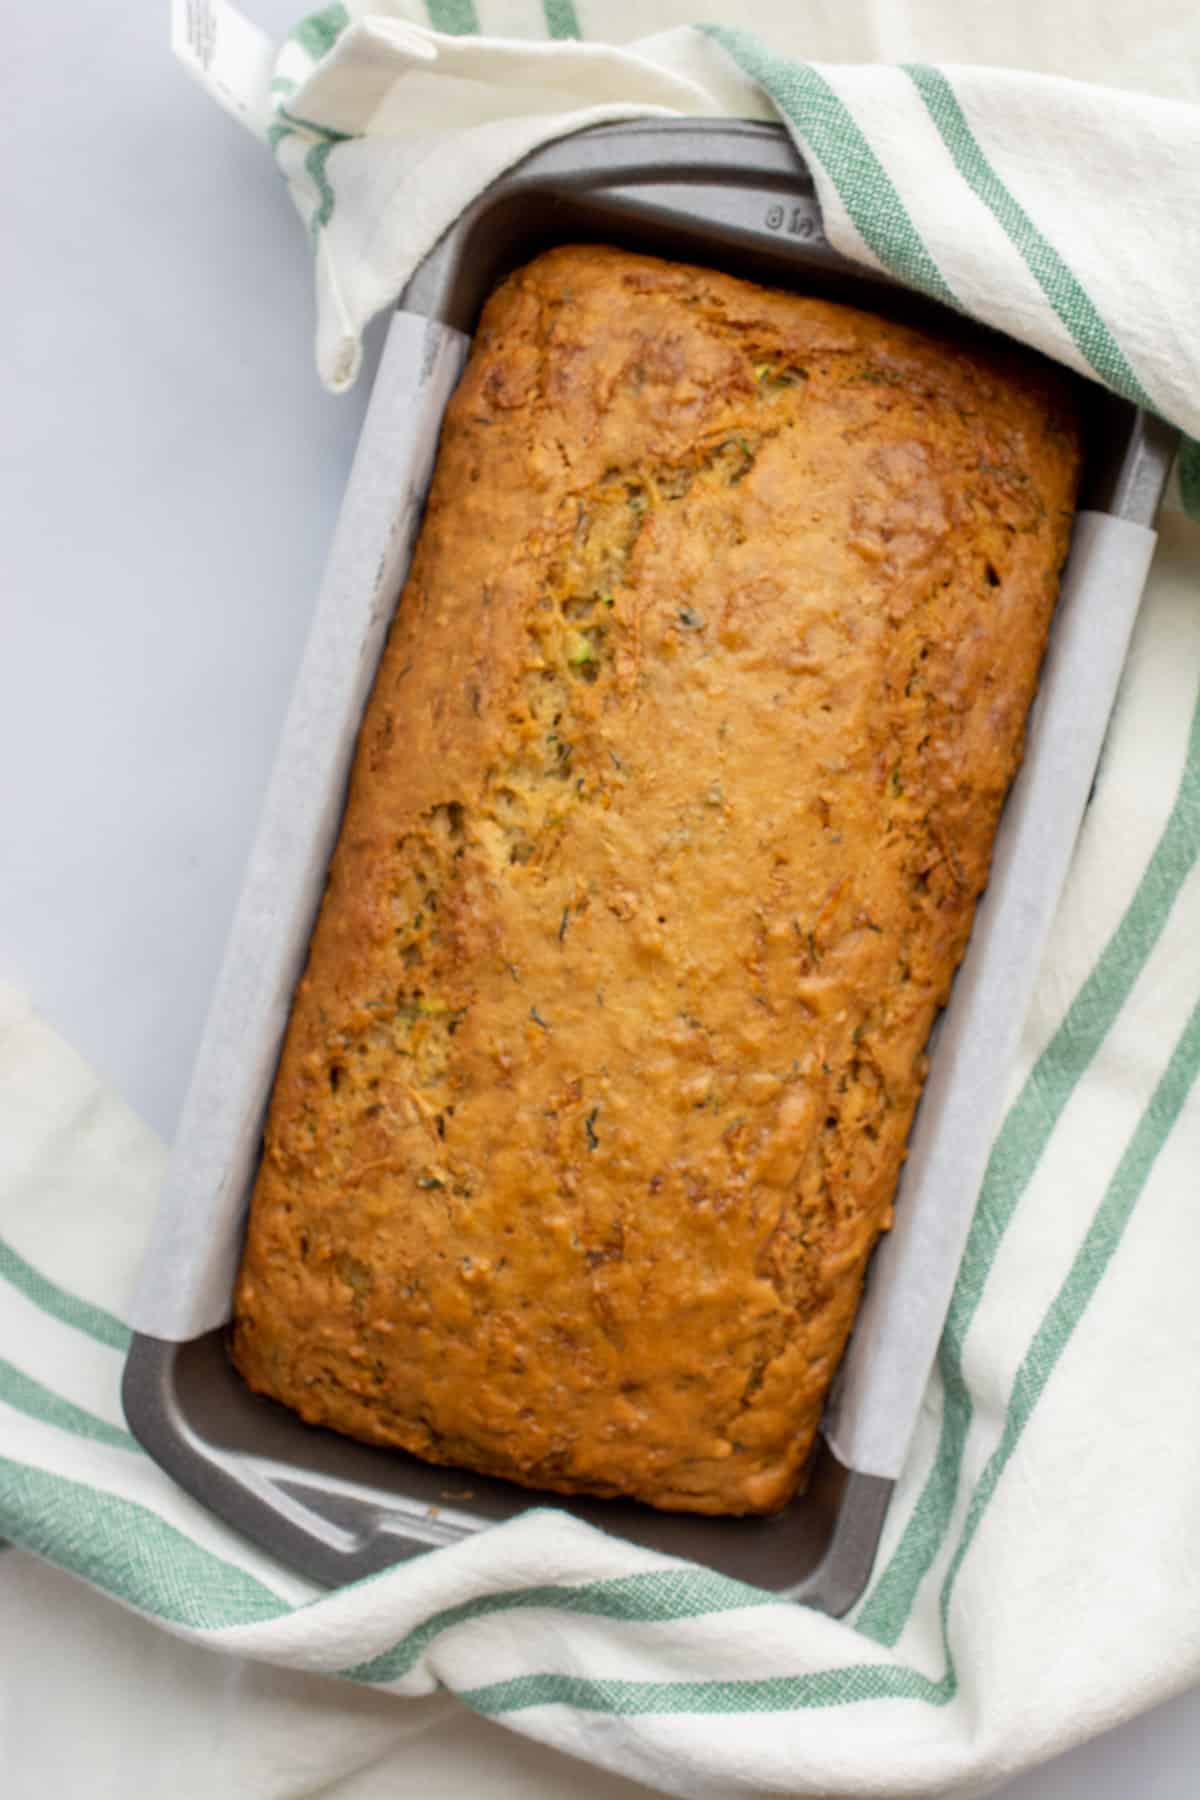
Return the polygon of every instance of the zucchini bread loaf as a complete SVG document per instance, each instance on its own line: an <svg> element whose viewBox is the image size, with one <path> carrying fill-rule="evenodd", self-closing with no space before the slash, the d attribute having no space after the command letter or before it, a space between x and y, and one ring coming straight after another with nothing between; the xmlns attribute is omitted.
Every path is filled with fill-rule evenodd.
<svg viewBox="0 0 1200 1800"><path fill-rule="evenodd" d="M925 1067L924 1045L966 943L1002 802L1017 763L1069 531L1080 450L1068 385L1032 357L955 345L863 312L632 254L590 246L553 250L510 278L491 299L445 423L426 519L358 744L348 807L277 1076L236 1298L232 1353L247 1382L315 1423L426 1457L554 1491L633 1496L663 1508L734 1514L775 1510L795 1492L878 1233L885 1228Z"/></svg>

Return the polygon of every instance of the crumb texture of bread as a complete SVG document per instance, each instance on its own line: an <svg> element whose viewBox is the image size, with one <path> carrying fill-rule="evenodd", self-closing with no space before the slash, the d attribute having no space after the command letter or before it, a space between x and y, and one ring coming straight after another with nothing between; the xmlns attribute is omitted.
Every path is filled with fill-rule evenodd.
<svg viewBox="0 0 1200 1800"><path fill-rule="evenodd" d="M234 1305L233 1356L246 1381L314 1423L427 1458L553 1491L632 1496L662 1508L731 1514L774 1511L795 1492L855 1310L869 1252L889 1219L933 1024L965 947L1036 681L1074 507L1080 439L1067 385L1039 361L1000 349L966 348L857 310L614 249L554 249L508 279L490 301L444 426L427 515L359 739L347 809L277 1076Z"/></svg>

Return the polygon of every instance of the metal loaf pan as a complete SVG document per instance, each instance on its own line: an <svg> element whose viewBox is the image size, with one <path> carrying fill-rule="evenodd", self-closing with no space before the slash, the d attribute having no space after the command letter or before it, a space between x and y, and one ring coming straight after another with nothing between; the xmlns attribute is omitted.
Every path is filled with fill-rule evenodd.
<svg viewBox="0 0 1200 1800"><path fill-rule="evenodd" d="M332 557L345 564L371 510L364 500L398 392L428 401L429 370L442 358L436 411L422 456L410 463L407 525L384 525L375 603L362 607L360 667L348 683L339 741L324 743L307 728L315 670L337 642L328 590L322 601L175 1151L150 1254L124 1384L125 1413L139 1441L187 1490L263 1546L321 1583L342 1584L544 1503L641 1545L689 1559L838 1615L850 1607L867 1581L893 1485L889 1476L849 1466L821 1441L803 1494L775 1518L736 1520L662 1514L633 1503L544 1496L470 1473L441 1469L314 1428L245 1388L227 1360L223 1321L287 1004L319 900L358 718L406 568L443 405L486 296L510 270L556 242L607 242L715 266L758 281L849 301L949 331L973 330L947 310L839 257L824 239L812 180L782 128L741 122L657 121L596 128L537 151L493 185L425 258L400 302L401 348L389 345ZM1094 387L1084 387L1088 451L1082 506L1150 526L1165 482L1174 440L1163 426ZM212 1254L214 1293L179 1326L160 1292ZM908 1392L919 1396L949 1295L948 1285L929 1327L925 1365L909 1370ZM296 832L307 833L303 881L280 893ZM424 363L407 387L387 387L395 357ZM271 965L271 981L251 992L247 971ZM298 825L295 795L322 788ZM213 1251L208 1202L228 1242ZM1078 803L1082 812L1095 752Z"/></svg>

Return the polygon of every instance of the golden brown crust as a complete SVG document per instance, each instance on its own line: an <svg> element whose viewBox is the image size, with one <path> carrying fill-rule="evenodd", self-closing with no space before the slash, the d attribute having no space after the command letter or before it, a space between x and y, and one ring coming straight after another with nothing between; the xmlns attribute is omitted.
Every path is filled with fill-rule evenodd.
<svg viewBox="0 0 1200 1800"><path fill-rule="evenodd" d="M340 1431L547 1489L630 1494L664 1508L736 1513L776 1509L794 1492L855 1308L868 1251L887 1222L934 1019L964 947L1020 744L1068 535L1079 448L1064 385L1028 358L964 350L860 312L617 251L568 247L539 258L494 295L446 421L425 525L359 742L348 811L281 1060L236 1300L234 1357L253 1387Z"/></svg>

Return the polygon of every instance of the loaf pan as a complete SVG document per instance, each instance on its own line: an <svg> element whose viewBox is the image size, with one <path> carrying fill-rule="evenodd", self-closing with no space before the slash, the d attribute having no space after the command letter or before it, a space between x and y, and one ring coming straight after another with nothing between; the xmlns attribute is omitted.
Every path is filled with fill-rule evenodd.
<svg viewBox="0 0 1200 1800"><path fill-rule="evenodd" d="M1025 766L1005 810L989 888L935 1044L898 1201L896 1228L876 1251L865 1299L802 1495L771 1519L713 1519L660 1513L632 1502L562 1499L353 1442L312 1426L248 1390L231 1368L225 1343L232 1289L275 1064L339 822L355 735L415 537L443 414L485 297L509 271L555 243L598 241L707 264L758 281L864 305L901 319L981 335L946 309L840 257L824 238L812 179L781 128L742 122L659 121L600 127L538 150L489 188L418 267L394 316L334 542L331 560L170 1166L138 1297L124 1384L125 1413L139 1442L185 1489L264 1547L320 1583L343 1584L539 1505L552 1505L624 1538L841 1615L867 1582L893 1486L917 1417L1029 994L1091 783L1153 540L1152 525L1175 444L1165 426L1082 381L1087 447L1082 507L1030 731Z"/></svg>

